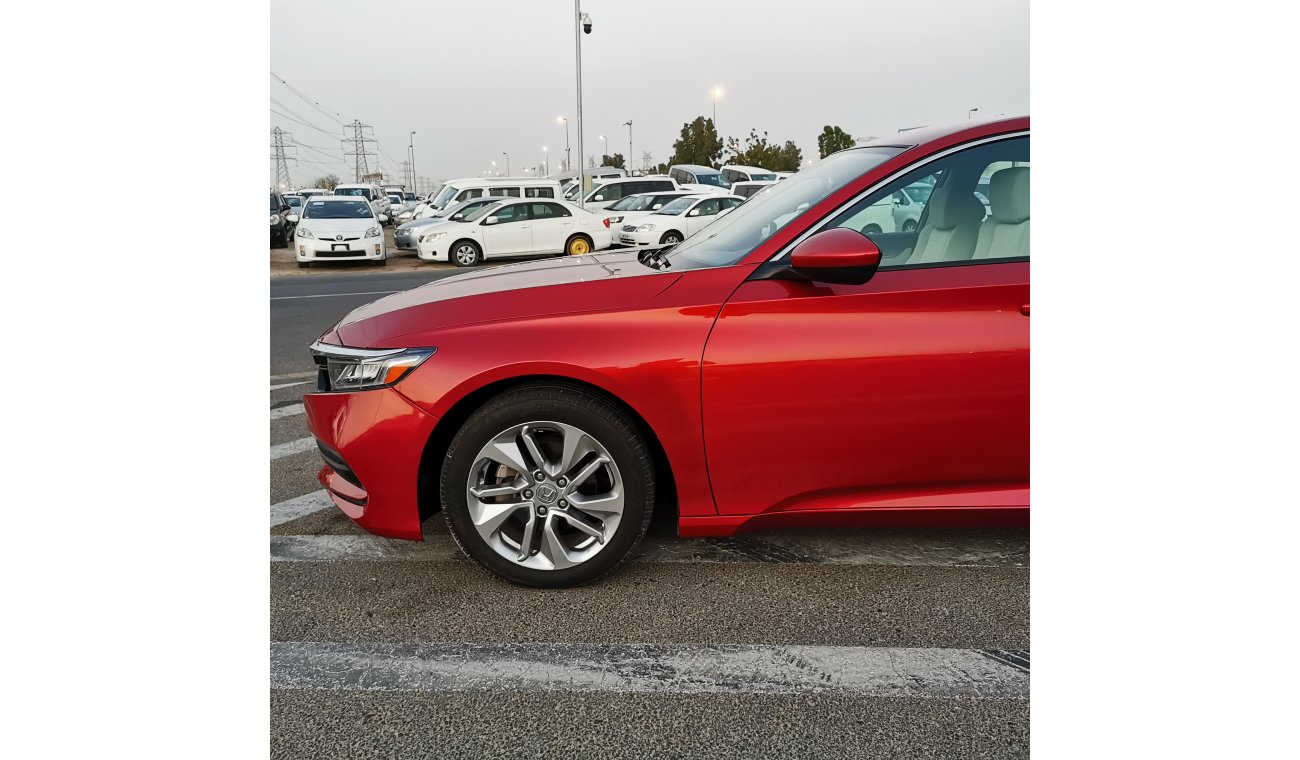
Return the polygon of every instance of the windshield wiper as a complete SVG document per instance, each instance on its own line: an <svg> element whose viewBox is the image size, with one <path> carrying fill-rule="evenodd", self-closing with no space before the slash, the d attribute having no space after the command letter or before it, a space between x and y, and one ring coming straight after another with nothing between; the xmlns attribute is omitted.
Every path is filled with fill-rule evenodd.
<svg viewBox="0 0 1300 760"><path fill-rule="evenodd" d="M676 247L681 243L675 243L671 245L656 249L649 249L640 253L638 257L639 262L649 267L656 269L661 269L670 267L671 265L664 256Z"/></svg>

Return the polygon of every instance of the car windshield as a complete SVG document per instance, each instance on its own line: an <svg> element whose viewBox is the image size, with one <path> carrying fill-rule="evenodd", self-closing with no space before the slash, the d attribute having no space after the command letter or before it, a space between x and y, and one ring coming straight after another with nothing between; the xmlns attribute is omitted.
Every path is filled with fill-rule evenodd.
<svg viewBox="0 0 1300 760"><path fill-rule="evenodd" d="M621 211L638 210L637 205L646 203L651 197L647 196L632 195L623 198L611 206L609 210L614 211Z"/></svg>
<svg viewBox="0 0 1300 760"><path fill-rule="evenodd" d="M691 237L667 253L667 264L674 268L697 268L723 266L734 264L804 212L847 184L889 159L901 153L905 147L883 147L843 150L775 185L771 185L725 216L710 224L703 233Z"/></svg>
<svg viewBox="0 0 1300 760"><path fill-rule="evenodd" d="M302 198L299 196L284 196L285 202L290 206L296 208L301 206L302 202Z"/></svg>
<svg viewBox="0 0 1300 760"><path fill-rule="evenodd" d="M774 181L777 176L773 173L750 173L750 181Z"/></svg>
<svg viewBox="0 0 1300 760"><path fill-rule="evenodd" d="M701 173L696 175L697 183L700 184L729 188L730 184L721 173Z"/></svg>
<svg viewBox="0 0 1300 760"><path fill-rule="evenodd" d="M402 196L397 194L389 194L388 197L391 203L400 204L404 202Z"/></svg>
<svg viewBox="0 0 1300 760"><path fill-rule="evenodd" d="M433 204L440 207L446 204L459 192L459 188L452 186L446 186L437 196Z"/></svg>
<svg viewBox="0 0 1300 760"><path fill-rule="evenodd" d="M639 196L635 205L627 210L636 211L652 210L656 203L663 204L673 198L665 199L659 196L649 195Z"/></svg>
<svg viewBox="0 0 1300 760"><path fill-rule="evenodd" d="M303 213L303 219L352 219L371 218L372 214L369 204L363 201L310 201Z"/></svg>
<svg viewBox="0 0 1300 760"><path fill-rule="evenodd" d="M474 222L488 215L492 212L499 208L502 204L498 202L492 202L471 211L457 221L464 222Z"/></svg>
<svg viewBox="0 0 1300 760"><path fill-rule="evenodd" d="M372 198L372 192L366 188L336 188L334 191L334 195L339 196L355 196L364 197L368 199Z"/></svg>
<svg viewBox="0 0 1300 760"><path fill-rule="evenodd" d="M700 199L692 197L681 197L665 205L655 213L662 215L680 215Z"/></svg>

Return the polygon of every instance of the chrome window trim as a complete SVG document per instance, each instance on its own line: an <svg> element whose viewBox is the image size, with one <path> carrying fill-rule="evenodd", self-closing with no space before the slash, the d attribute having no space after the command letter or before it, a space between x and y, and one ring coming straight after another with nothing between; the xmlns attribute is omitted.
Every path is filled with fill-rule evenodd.
<svg viewBox="0 0 1300 760"><path fill-rule="evenodd" d="M933 155L921 162L908 165L881 180L839 206L816 224L794 239L763 263L771 263L779 261L802 241L825 228L839 213L857 203L896 179L951 155L968 149L996 142L1030 136L1029 129L987 137L958 145Z"/></svg>

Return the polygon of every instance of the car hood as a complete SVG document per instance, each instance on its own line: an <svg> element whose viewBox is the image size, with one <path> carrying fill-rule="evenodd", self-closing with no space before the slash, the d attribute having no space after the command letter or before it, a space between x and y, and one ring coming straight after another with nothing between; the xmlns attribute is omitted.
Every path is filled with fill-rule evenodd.
<svg viewBox="0 0 1300 760"><path fill-rule="evenodd" d="M433 224L442 223L448 221L444 218L422 218L404 223L398 227L398 231L408 231Z"/></svg>
<svg viewBox="0 0 1300 760"><path fill-rule="evenodd" d="M391 295L354 310L322 337L323 342L354 347L383 348L435 345L437 330L476 323L551 316L566 313L602 311L632 307L661 293L681 275L652 269L637 262L637 251L624 253L600 253L548 259L491 267L445 278L414 289Z"/></svg>

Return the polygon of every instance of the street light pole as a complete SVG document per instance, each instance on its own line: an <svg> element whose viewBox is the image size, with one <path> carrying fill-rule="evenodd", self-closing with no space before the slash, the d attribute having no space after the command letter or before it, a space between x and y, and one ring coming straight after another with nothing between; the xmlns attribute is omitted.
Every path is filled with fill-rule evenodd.
<svg viewBox="0 0 1300 760"><path fill-rule="evenodd" d="M625 168L629 166L632 159L632 120L630 120L624 124L629 127L629 141L628 156L625 162Z"/></svg>
<svg viewBox="0 0 1300 760"><path fill-rule="evenodd" d="M603 146L602 151L602 166L604 160L608 155L608 148L607 137L604 135L600 135L599 137L602 141Z"/></svg>
<svg viewBox="0 0 1300 760"><path fill-rule="evenodd" d="M549 156L547 147L543 145L542 149L544 153L544 160L545 176L549 178Z"/></svg>
<svg viewBox="0 0 1300 760"><path fill-rule="evenodd" d="M557 117L557 122L563 122L566 129L566 143L564 171L571 171L570 141L569 140L569 126L567 118L563 116Z"/></svg>
<svg viewBox="0 0 1300 760"><path fill-rule="evenodd" d="M504 152L501 154L505 157L506 163L506 176L510 176L509 160L509 156L508 152Z"/></svg>
<svg viewBox="0 0 1300 760"><path fill-rule="evenodd" d="M580 157L584 155L582 108L582 77L581 38L584 22L590 25L590 19L585 19L580 6L580 0L575 0L575 16L571 20L575 34L577 117L578 146ZM585 210L584 194L587 189L584 180L584 174L580 166L578 180L581 190L578 194L578 205Z"/></svg>
<svg viewBox="0 0 1300 760"><path fill-rule="evenodd" d="M413 139L416 132L411 130L410 135L410 141L408 147L412 181L413 186L412 191L418 194L418 183L416 179L417 175L416 176L413 145Z"/></svg>
<svg viewBox="0 0 1300 760"><path fill-rule="evenodd" d="M716 105L719 98L723 96L723 91L721 87L716 87L711 91L713 102L713 124L716 132L717 127L716 118Z"/></svg>

